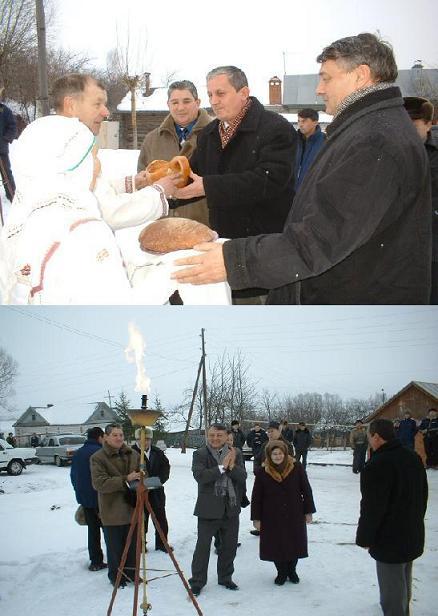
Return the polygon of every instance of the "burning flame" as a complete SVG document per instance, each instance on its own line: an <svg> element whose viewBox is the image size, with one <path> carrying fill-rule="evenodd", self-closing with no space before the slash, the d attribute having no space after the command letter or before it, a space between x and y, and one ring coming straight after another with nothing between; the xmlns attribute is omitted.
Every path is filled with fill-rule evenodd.
<svg viewBox="0 0 438 616"><path fill-rule="evenodd" d="M134 323L130 322L128 326L129 334L129 342L128 346L125 350L125 354L126 358L129 363L135 363L137 368L136 382L135 391L146 394L150 393L150 386L151 382L150 378L146 375L143 363L145 344L142 335Z"/></svg>

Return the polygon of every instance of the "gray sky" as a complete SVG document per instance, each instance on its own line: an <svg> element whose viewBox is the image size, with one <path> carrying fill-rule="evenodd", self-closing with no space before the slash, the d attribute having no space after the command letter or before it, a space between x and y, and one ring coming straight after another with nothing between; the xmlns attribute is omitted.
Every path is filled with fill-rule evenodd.
<svg viewBox="0 0 438 616"><path fill-rule="evenodd" d="M127 362L124 351L128 343L128 325L131 320L142 333L146 346L144 365L151 382L151 401L157 392L167 408L181 401L184 389L194 385L200 354L200 330L205 327L207 360L212 363L226 351L231 354L241 350L250 368L249 373L259 391L265 388L283 395L309 391L337 393L343 397L367 397L383 388L389 397L412 380L438 382L438 311L436 307L401 306L379 307L233 307L170 307L25 307L0 307L0 345L19 362L20 375L15 384L16 395L10 399L20 415L28 406L56 405L44 415L50 420L63 422L83 420L94 409L90 403L104 400L108 390L116 397L123 388L133 404L141 398L135 391L135 366Z"/></svg>
<svg viewBox="0 0 438 616"><path fill-rule="evenodd" d="M139 0L92 2L88 0L57 0L58 41L72 49L85 51L103 65L107 51L116 45L118 39L123 43L129 30L131 51L138 47L142 60L136 69L151 72L153 85L160 85L162 78L175 70L177 79L187 78L201 85L208 70L218 65L233 64L241 67L247 74L253 93L264 101L268 98L267 83L274 74L281 78L284 73L283 51L288 74L316 73L318 69L315 59L325 45L339 38L365 31L378 32L393 45L399 69L410 68L417 59L421 59L427 68L438 68L438 47L437 42L438 2L434 0L328 0L314 0L307 5L289 0L278 0L271 4L267 4L222 0L218 3L208 3L203 0L154 2ZM132 66L136 65L136 58L132 57Z"/></svg>

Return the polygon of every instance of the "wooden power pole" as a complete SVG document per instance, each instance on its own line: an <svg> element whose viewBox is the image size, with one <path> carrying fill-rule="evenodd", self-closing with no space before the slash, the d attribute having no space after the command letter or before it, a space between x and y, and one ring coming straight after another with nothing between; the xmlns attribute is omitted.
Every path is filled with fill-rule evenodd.
<svg viewBox="0 0 438 616"><path fill-rule="evenodd" d="M182 444L181 453L186 453L188 434L189 430L198 388L200 375L202 369L203 379L204 422L205 432L205 439L207 439L207 423L208 419L207 400L207 386L206 381L205 358L206 357L205 350L205 342L204 333L205 331L202 327L201 331L202 345L202 353L199 365L191 402Z"/></svg>
<svg viewBox="0 0 438 616"><path fill-rule="evenodd" d="M47 58L46 43L46 28L45 21L44 4L43 0L35 0L38 50L38 68L39 90L39 97L37 103L37 114L40 116L45 116L49 115L50 111L48 96Z"/></svg>

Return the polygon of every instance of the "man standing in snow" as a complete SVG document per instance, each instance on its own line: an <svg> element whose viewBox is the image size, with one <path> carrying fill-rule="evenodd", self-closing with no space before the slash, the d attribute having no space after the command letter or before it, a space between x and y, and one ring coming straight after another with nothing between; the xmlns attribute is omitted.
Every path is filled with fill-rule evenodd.
<svg viewBox="0 0 438 616"><path fill-rule="evenodd" d="M307 463L307 458L308 450L311 444L312 438L310 432L306 426L305 422L299 422L293 439L293 443L295 448L295 457L299 463L300 459L305 470Z"/></svg>
<svg viewBox="0 0 438 616"><path fill-rule="evenodd" d="M221 424L212 424L207 433L207 445L200 448L193 453L192 472L198 484L198 496L193 515L198 516L198 535L192 562L192 575L189 582L194 595L199 595L207 580L211 543L213 536L219 532L221 539L221 548L219 552L217 564L218 584L230 590L237 590L238 586L232 579L238 540L239 518L242 497L246 486L246 473L241 455L237 457L235 449L226 443L228 435L226 427Z"/></svg>
<svg viewBox="0 0 438 616"><path fill-rule="evenodd" d="M99 510L104 532L107 547L108 565L108 576L111 583L115 585L118 569L127 539L133 508L127 501L125 497L128 482L140 480L141 476L139 470L139 455L124 443L124 432L119 424L110 424L105 427L105 436L102 448L90 457L92 484L98 495ZM129 582L134 581L135 563L135 534L134 534L128 550L126 562L120 587L124 587Z"/></svg>
<svg viewBox="0 0 438 616"><path fill-rule="evenodd" d="M98 498L96 490L92 487L90 464L90 459L93 454L100 450L103 442L104 432L100 427L94 427L87 430L87 439L83 446L76 451L73 457L72 461L70 477L75 493L77 502L83 506L86 521L88 529L88 549L90 561L89 571L98 571L107 568L104 558L101 546L101 523L98 506Z"/></svg>
<svg viewBox="0 0 438 616"><path fill-rule="evenodd" d="M428 490L426 473L420 458L415 452L401 445L400 441L396 438L392 421L385 419L379 419L372 422L369 427L368 438L370 446L374 452L361 474L361 490L362 496L356 540L357 545L367 549L371 557L375 559L380 595L380 605L385 616L404 616L410 614L409 605L412 593L412 562L424 552L424 518L427 506Z"/></svg>
<svg viewBox="0 0 438 616"><path fill-rule="evenodd" d="M162 485L169 479L170 471L170 463L164 452L158 447L152 444L152 440L153 432L151 427L145 427L145 464L148 477L158 477ZM168 524L165 507L166 499L164 487L160 487L149 491L149 501L152 509L167 541L168 531ZM139 427L135 432L136 443L132 447L140 456L141 452L141 430ZM155 530L155 549L159 551L166 552L165 546L157 530ZM149 510L145 508L144 514L145 532L147 535L149 518Z"/></svg>
<svg viewBox="0 0 438 616"><path fill-rule="evenodd" d="M362 420L357 420L353 429L350 434L350 445L353 450L353 460L352 469L353 473L357 474L361 472L365 464L366 454L368 446L367 434L365 426L363 424Z"/></svg>
<svg viewBox="0 0 438 616"><path fill-rule="evenodd" d="M238 238L219 244L196 246L203 254L176 261L178 265L191 265L173 274L178 281L196 284L228 281L232 290L260 287L270 289L267 304L426 304L430 302L431 254L431 202L430 173L426 152L404 108L400 90L394 83L398 74L392 48L370 32L335 40L316 58L321 65L317 94L325 99L327 113L335 116L327 131L328 138L316 161L308 171L294 201L282 232L274 233L266 228L263 235L248 237L249 233L223 236ZM220 205L225 216L234 205L233 200L220 193ZM218 185L219 176L212 176L211 182ZM202 151L200 138L197 152ZM210 201L207 183L207 201Z"/></svg>
<svg viewBox="0 0 438 616"><path fill-rule="evenodd" d="M233 446L238 448L242 451L244 445L246 440L245 436L243 432L240 427L240 424L239 420L231 420L231 433L233 440Z"/></svg>

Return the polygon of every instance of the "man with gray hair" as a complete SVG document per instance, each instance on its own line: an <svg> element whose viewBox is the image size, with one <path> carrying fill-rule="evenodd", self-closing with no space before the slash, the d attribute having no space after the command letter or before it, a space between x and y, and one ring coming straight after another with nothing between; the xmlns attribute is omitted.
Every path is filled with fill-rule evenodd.
<svg viewBox="0 0 438 616"><path fill-rule="evenodd" d="M195 173L192 184L176 192L177 198L190 199L206 196L209 211L210 225L222 238L236 238L263 233L281 232L294 196L294 167L296 140L296 131L280 114L265 110L263 106L255 97L251 96L245 72L234 66L221 66L210 71L207 76L207 87L210 103L217 119L209 124L199 136L197 148L192 158L191 165ZM267 292L264 288L255 288L233 294L233 303L263 304ZM255 283L246 287L265 287Z"/></svg>
<svg viewBox="0 0 438 616"><path fill-rule="evenodd" d="M239 518L242 497L246 488L246 474L242 456L237 456L235 448L227 444L228 432L224 425L216 423L210 426L207 433L207 444L193 452L192 473L198 484L198 496L193 515L198 516L198 533L196 546L192 562L192 575L189 581L193 594L197 596L207 581L211 542L214 535L220 532L221 542L217 564L218 584L230 590L237 590L238 586L232 579L238 540Z"/></svg>
<svg viewBox="0 0 438 616"><path fill-rule="evenodd" d="M395 84L397 69L392 49L373 34L364 33L338 40L324 49L317 59L321 66L317 93L325 99L327 113L335 115L327 131L328 140L300 187L282 233L235 239L220 245L200 244L201 255L176 261L180 265L192 265L173 274L179 281L197 284L227 280L233 290L257 286L270 289L268 304L423 304L429 303L431 254L430 175L425 150L404 108L400 90Z"/></svg>
<svg viewBox="0 0 438 616"><path fill-rule="evenodd" d="M171 160L174 156L182 155L190 159L196 148L198 136L202 129L209 124L212 119L204 109L200 109L200 101L196 87L191 81L183 80L171 83L168 89L167 104L169 109L169 113L160 125L147 134L142 144L138 161L138 172L143 171L148 164L155 160ZM169 199L169 216L184 217L209 225L207 205L205 199L201 199L190 205L184 204L176 199Z"/></svg>

